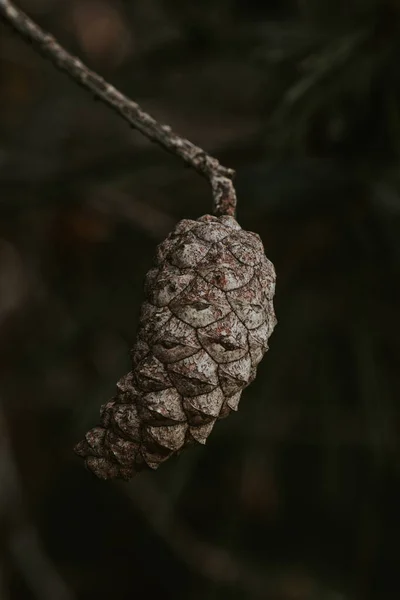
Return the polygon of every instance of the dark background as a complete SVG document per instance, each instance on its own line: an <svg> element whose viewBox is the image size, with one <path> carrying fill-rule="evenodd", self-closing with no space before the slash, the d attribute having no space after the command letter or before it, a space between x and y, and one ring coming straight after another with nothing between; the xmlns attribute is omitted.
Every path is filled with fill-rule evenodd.
<svg viewBox="0 0 400 600"><path fill-rule="evenodd" d="M202 600L228 599L303 600L387 600L400 597L399 308L400 227L400 2L365 0L186 1L148 0L22 0L17 3L67 47L159 119L237 170L238 216L242 227L259 232L277 272L276 328L255 382L243 395L239 413L218 424L205 448L192 449L155 472L143 474L130 483L101 483L90 476L71 448L97 420L100 406L113 395L116 380L130 368L128 350L134 339L144 280L156 246L180 218L196 218L211 210L211 194L204 180L143 137L47 63L0 22L0 600L89 600L147 598Z"/></svg>

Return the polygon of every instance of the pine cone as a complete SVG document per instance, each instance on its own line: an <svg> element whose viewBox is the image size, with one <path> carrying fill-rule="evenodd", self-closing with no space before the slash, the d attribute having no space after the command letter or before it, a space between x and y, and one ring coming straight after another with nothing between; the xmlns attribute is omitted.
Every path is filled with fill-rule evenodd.
<svg viewBox="0 0 400 600"><path fill-rule="evenodd" d="M257 365L268 348L267 342L276 323L272 301L275 287L275 272L272 263L265 257L262 242L257 234L242 230L233 217L225 216L217 217L206 215L196 221L182 220L157 250L156 265L147 275L145 287L146 299L142 307L137 340L132 352L132 371L118 382L116 396L101 408L101 424L89 431L74 450L85 459L86 466L101 479L118 478L128 479L144 468L156 469L161 463L193 442L204 444L216 421L237 410L242 391L255 377Z"/></svg>

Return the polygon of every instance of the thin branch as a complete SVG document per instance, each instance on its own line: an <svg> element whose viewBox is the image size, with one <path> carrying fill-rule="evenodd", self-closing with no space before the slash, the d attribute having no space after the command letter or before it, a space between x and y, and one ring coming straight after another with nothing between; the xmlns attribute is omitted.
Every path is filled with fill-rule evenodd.
<svg viewBox="0 0 400 600"><path fill-rule="evenodd" d="M8 0L0 0L0 19L7 23L57 68L62 71L120 115L136 129L171 153L179 157L187 164L208 180L211 186L214 200L213 210L216 215L235 215L236 205L236 194L232 181L234 170L223 167L216 158L210 156L206 152L189 141L175 134L169 126L160 124L151 116L142 110L138 104L129 99L101 77L92 71L77 58L68 53L56 40L53 36L44 31L37 25L24 13Z"/></svg>

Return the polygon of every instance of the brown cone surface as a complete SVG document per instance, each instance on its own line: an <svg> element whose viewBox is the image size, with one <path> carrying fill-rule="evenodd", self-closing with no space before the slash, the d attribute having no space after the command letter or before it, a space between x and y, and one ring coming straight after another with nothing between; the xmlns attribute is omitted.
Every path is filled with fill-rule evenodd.
<svg viewBox="0 0 400 600"><path fill-rule="evenodd" d="M144 468L155 468L192 442L205 443L217 419L227 416L233 410L237 410L242 390L254 379L257 366L268 348L268 340L276 323L272 301L275 287L275 272L272 263L266 258L261 240L257 234L242 230L233 217L215 217L207 215L195 221L183 220L157 249L156 266L147 274L145 289L146 298L142 308L136 344L132 351L132 371L118 382L116 396L102 407L100 425L90 430L75 449L95 475L102 479L119 478L128 479Z"/></svg>

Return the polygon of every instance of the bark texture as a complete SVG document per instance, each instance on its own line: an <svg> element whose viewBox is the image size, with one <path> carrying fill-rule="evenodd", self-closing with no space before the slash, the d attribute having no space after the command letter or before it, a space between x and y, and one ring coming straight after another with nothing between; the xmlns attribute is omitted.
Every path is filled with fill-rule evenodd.
<svg viewBox="0 0 400 600"><path fill-rule="evenodd" d="M102 407L100 425L90 430L76 448L76 452L85 459L86 466L101 479L118 478L128 479L144 468L156 469L159 465L191 443L205 443L217 420L237 410L242 391L255 378L257 366L268 348L268 340L276 323L273 306L275 272L272 263L266 258L261 240L257 234L244 231L232 216L217 217L206 215L196 221L182 220L157 250L155 267L147 274L145 286L146 297L141 312L137 341L132 351L132 371L118 382L116 396Z"/></svg>

